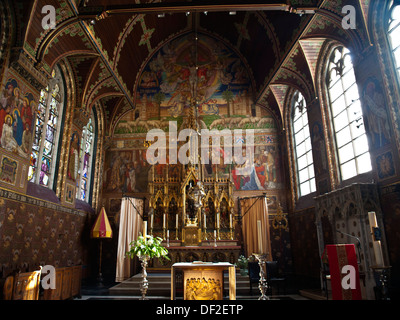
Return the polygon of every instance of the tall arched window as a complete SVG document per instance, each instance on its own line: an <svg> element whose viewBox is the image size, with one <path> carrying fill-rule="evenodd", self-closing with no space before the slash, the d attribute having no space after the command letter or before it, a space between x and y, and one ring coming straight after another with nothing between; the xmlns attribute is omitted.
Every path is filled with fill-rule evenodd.
<svg viewBox="0 0 400 320"><path fill-rule="evenodd" d="M390 12L388 28L388 36L390 44L394 62L395 67L397 71L397 75L400 82L400 4L394 4L391 8Z"/></svg>
<svg viewBox="0 0 400 320"><path fill-rule="evenodd" d="M30 165L28 175L28 181L36 183L47 187L52 188L54 180L55 167L57 160L57 147L60 134L60 129L62 113L64 104L63 98L64 96L64 88L61 73L57 66L53 71L52 75L53 77L46 88L41 90L36 117L35 130L31 154Z"/></svg>
<svg viewBox="0 0 400 320"><path fill-rule="evenodd" d="M298 186L300 197L316 191L314 167L313 162L312 150L306 105L305 99L298 90L294 95L292 103L293 103L292 110L293 110L292 117L294 147L296 162L296 167Z"/></svg>
<svg viewBox="0 0 400 320"><path fill-rule="evenodd" d="M368 142L365 130L363 116L358 89L354 72L351 55L349 50L343 46L339 46L334 49L330 57L326 76L332 122L336 143L336 149L338 157L341 179L346 180L355 176L372 170Z"/></svg>
<svg viewBox="0 0 400 320"><path fill-rule="evenodd" d="M79 178L77 188L77 198L83 201L88 202L89 198L88 193L90 189L91 181L91 172L93 160L94 134L95 136L94 123L93 115L89 120L87 125L83 128L82 135L80 152L79 159L80 157L80 162L78 174Z"/></svg>

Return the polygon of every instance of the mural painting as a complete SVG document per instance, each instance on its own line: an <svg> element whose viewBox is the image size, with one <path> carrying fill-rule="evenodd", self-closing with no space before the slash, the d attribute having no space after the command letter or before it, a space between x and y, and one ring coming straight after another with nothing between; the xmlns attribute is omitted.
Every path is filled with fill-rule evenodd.
<svg viewBox="0 0 400 320"><path fill-rule="evenodd" d="M130 192L128 193L147 192L148 178L148 173L150 166L147 162L145 157L146 149L136 150L113 151L106 153L105 166L103 181L103 190L106 192L115 193Z"/></svg>
<svg viewBox="0 0 400 320"><path fill-rule="evenodd" d="M223 43L205 35L198 35L198 52L193 52L193 35L189 34L172 41L160 49L145 66L137 85L136 110L128 112L120 119L114 130L115 143L118 147L118 137L124 138L133 137L145 140L147 132L152 129L161 129L168 135L170 124L176 126L177 131L186 128L189 113L193 107L192 100L196 95L198 121L200 129L219 130L227 129L231 130L240 129L254 129L255 136L254 163L248 175L236 175L239 165L234 163L224 164L223 154L219 165L205 164L202 171L205 177L210 177L217 172L219 177L227 178L231 176L235 190L262 190L281 188L283 184L281 169L281 155L275 119L263 108L253 105L252 94L252 83L245 64L235 52L227 48ZM131 151L124 149L107 153L104 182L104 192L147 192L148 174L150 167L146 160L146 149L138 145ZM181 170L179 165L169 165L169 177L179 179ZM165 165L156 165L155 175L162 173Z"/></svg>
<svg viewBox="0 0 400 320"><path fill-rule="evenodd" d="M395 175L395 170L392 153L390 152L386 152L376 158L377 171L379 179L384 179L389 178Z"/></svg>
<svg viewBox="0 0 400 320"><path fill-rule="evenodd" d="M24 158L28 158L31 150L32 136L34 121L34 115L36 107L34 96L30 90L24 86L21 82L10 73L6 79L4 86L0 91L0 146L5 149Z"/></svg>
<svg viewBox="0 0 400 320"><path fill-rule="evenodd" d="M390 131L389 119L387 113L386 105L382 89L377 79L373 78L369 78L366 82L364 86L363 92L363 96L364 104L367 109L366 116L367 123L369 130L373 148L376 149L384 146L390 143L391 136Z"/></svg>

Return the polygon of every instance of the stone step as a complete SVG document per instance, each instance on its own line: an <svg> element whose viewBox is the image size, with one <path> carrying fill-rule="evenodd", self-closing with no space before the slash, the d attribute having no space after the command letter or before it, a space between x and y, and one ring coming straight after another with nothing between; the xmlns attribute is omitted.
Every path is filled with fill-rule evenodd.
<svg viewBox="0 0 400 320"><path fill-rule="evenodd" d="M153 274L149 273L147 277L149 284L146 296L164 296L169 297L171 288L171 274ZM141 295L140 288L142 280L141 274L138 274L128 279L109 289L109 295L117 295L121 296L130 295L134 296ZM248 276L243 276L237 273L236 278L236 294L246 294L246 295L250 293L250 285ZM224 292L228 293L229 287L228 276L226 273L224 276ZM253 288L252 292L257 295L258 289L257 284L253 284L252 288Z"/></svg>

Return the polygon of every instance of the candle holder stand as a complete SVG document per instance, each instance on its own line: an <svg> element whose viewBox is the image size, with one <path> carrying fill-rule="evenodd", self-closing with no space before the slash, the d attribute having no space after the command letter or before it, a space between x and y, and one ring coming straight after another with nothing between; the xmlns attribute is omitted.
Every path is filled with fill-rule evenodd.
<svg viewBox="0 0 400 320"><path fill-rule="evenodd" d="M253 254L258 262L260 270L259 276L260 275L259 285L259 289L261 293L261 295L258 300L269 300L269 298L266 294L266 293L268 289L268 284L266 278L265 279L264 267L266 263L268 254L262 254L253 253Z"/></svg>

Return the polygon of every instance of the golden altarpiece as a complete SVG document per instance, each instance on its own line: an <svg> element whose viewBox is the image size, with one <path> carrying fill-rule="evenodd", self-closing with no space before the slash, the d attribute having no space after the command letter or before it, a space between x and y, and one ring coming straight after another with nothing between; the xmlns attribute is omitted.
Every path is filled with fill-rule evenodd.
<svg viewBox="0 0 400 320"><path fill-rule="evenodd" d="M169 252L171 261L165 261L165 267L169 266L176 262L190 262L200 260L206 262L220 262L224 261L233 263L237 261L240 249L235 238L234 226L235 222L233 192L233 186L229 174L218 175L218 169L211 175L205 174L206 169L205 165L200 166L176 164L174 165L154 165L149 173L153 176L149 185L150 200L149 204L150 210L148 227L150 234L163 238Z"/></svg>
<svg viewBox="0 0 400 320"><path fill-rule="evenodd" d="M232 177L228 165L207 163L203 165L200 156L197 165L192 161L187 164L154 164L149 173L149 218L148 230L151 235L163 238L171 260L155 261L153 267L169 267L175 263L199 261L208 262L226 262L235 263L238 258L240 251L234 230L235 222ZM189 112L186 123L182 127L191 128L198 133L198 124L194 106Z"/></svg>

